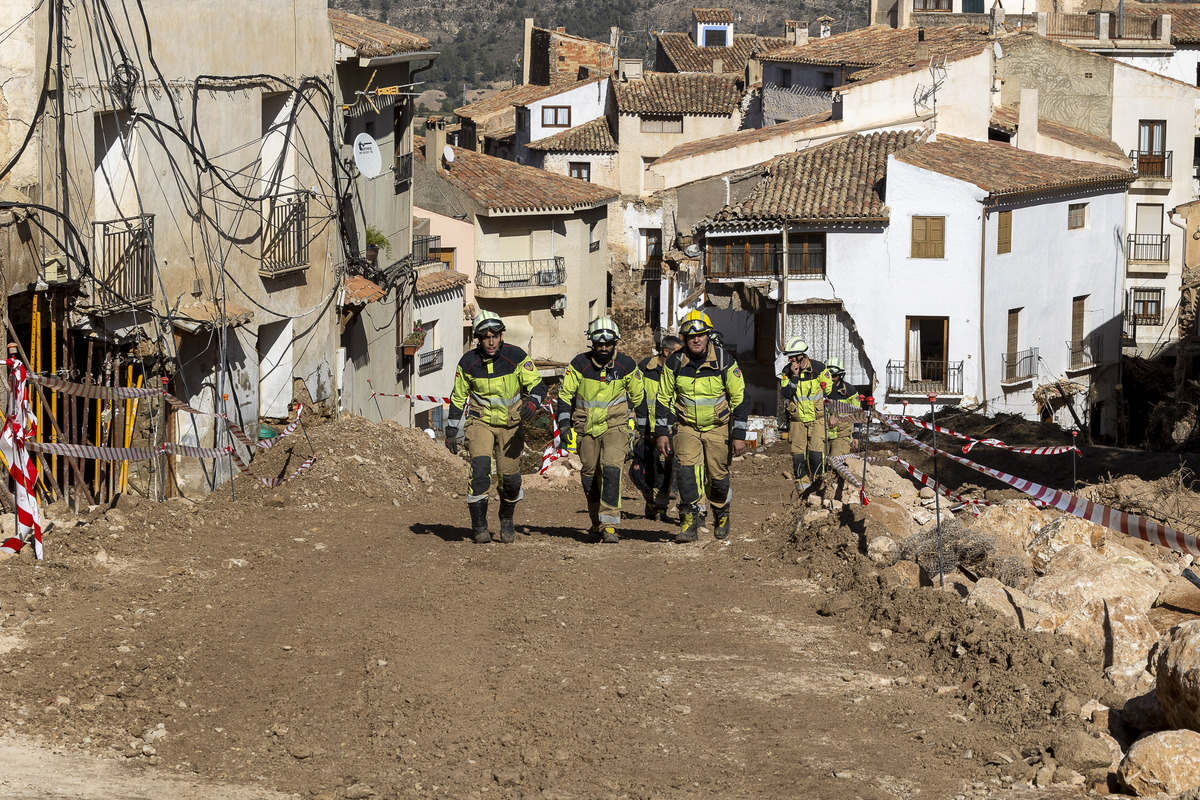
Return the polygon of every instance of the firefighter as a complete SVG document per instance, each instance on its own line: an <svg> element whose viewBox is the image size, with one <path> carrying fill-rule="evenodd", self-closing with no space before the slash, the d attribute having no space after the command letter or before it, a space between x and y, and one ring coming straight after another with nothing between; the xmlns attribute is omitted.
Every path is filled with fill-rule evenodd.
<svg viewBox="0 0 1200 800"><path fill-rule="evenodd" d="M780 376L781 393L786 406L789 419L788 437L793 460L793 476L797 491L805 491L823 470L826 437L821 384L830 385L832 380L824 364L809 358L807 344L798 337L792 337L786 342L784 354L789 359Z"/></svg>
<svg viewBox="0 0 1200 800"><path fill-rule="evenodd" d="M498 479L500 542L511 543L515 540L514 514L516 505L523 497L519 460L524 447L524 424L534 418L548 391L533 362L521 348L503 342L504 323L495 312L482 311L474 317L472 329L477 342L476 347L462 356L456 370L446 431L446 445L452 454L458 452L459 438L464 436L470 463L467 499L475 543L492 541L487 521L488 496L494 459ZM463 425L464 407L469 401L464 431Z"/></svg>
<svg viewBox="0 0 1200 800"><path fill-rule="evenodd" d="M832 356L825 365L831 379L825 394L827 399L834 400L850 405L861 408L860 396L854 388L845 382L845 370L840 359ZM844 456L850 454L854 423L850 420L841 417L830 410L826 421L828 452L830 456Z"/></svg>
<svg viewBox="0 0 1200 800"><path fill-rule="evenodd" d="M697 507L706 493L715 517L714 536L724 540L730 531L730 458L745 454L748 406L744 401L745 381L736 361L724 350L713 345L708 337L713 329L708 316L697 309L686 315L679 328L685 346L665 361L661 377L656 405L657 446L664 459L674 447L680 502L680 529L675 542L696 542L701 521Z"/></svg>
<svg viewBox="0 0 1200 800"><path fill-rule="evenodd" d="M630 447L630 429L628 425L632 413L635 432L646 428L646 400L641 374L635 362L627 354L616 352L620 334L617 324L609 316L603 316L589 323L587 331L590 350L575 357L568 367L559 391L557 413L560 429L572 429L577 433L578 454L582 463L581 480L588 506L592 536L600 536L602 543L618 543L617 531L620 521L622 468Z"/></svg>
<svg viewBox="0 0 1200 800"><path fill-rule="evenodd" d="M673 335L665 335L660 342L657 355L650 355L639 364L646 392L648 424L644 434L644 443L639 455L642 461L646 488L642 491L645 502L644 514L647 519L667 521L667 510L669 503L672 480L674 476L674 456L661 457L655 444L652 427L655 420L656 401L663 368L666 360L683 346L682 339Z"/></svg>

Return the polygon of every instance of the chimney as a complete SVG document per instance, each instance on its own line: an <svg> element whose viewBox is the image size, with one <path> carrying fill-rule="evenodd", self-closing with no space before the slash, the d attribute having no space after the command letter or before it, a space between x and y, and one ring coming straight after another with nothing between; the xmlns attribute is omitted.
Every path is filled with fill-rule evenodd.
<svg viewBox="0 0 1200 800"><path fill-rule="evenodd" d="M425 146L425 160L427 168L436 172L444 171L442 163L446 142L445 119L439 116L431 116L426 119Z"/></svg>
<svg viewBox="0 0 1200 800"><path fill-rule="evenodd" d="M928 63L930 59L929 45L925 40L925 30L922 26L917 29L917 41L914 60L916 64Z"/></svg>
<svg viewBox="0 0 1200 800"><path fill-rule="evenodd" d="M530 70L532 39L532 32L534 25L534 18L527 16L524 20L524 41L522 59L522 85L528 85L530 76Z"/></svg>
<svg viewBox="0 0 1200 800"><path fill-rule="evenodd" d="M565 26L560 26L556 28L556 32L565 34L566 30Z"/></svg>
<svg viewBox="0 0 1200 800"><path fill-rule="evenodd" d="M722 75L724 66L723 59L716 57L712 59L712 73L715 75Z"/></svg>
<svg viewBox="0 0 1200 800"><path fill-rule="evenodd" d="M613 49L614 53L619 53L619 45L620 29L616 26L610 26L610 45Z"/></svg>
<svg viewBox="0 0 1200 800"><path fill-rule="evenodd" d="M757 53L753 53L750 58L747 59L745 71L745 79L747 87L762 84L763 74L762 64L757 57Z"/></svg>
<svg viewBox="0 0 1200 800"><path fill-rule="evenodd" d="M1021 149L1033 152L1038 152L1039 120L1039 94L1037 88L1021 87L1018 116L1017 146Z"/></svg>
<svg viewBox="0 0 1200 800"><path fill-rule="evenodd" d="M807 44L809 32L809 24L807 21L785 20L785 40L794 45L803 45Z"/></svg>

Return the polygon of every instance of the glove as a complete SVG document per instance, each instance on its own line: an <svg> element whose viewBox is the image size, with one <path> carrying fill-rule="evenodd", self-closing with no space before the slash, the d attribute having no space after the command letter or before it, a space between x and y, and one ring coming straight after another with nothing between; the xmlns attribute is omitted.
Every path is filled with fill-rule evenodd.
<svg viewBox="0 0 1200 800"><path fill-rule="evenodd" d="M452 454L457 455L459 448L459 442L458 438L448 436L445 440L445 445L448 451Z"/></svg>
<svg viewBox="0 0 1200 800"><path fill-rule="evenodd" d="M528 422L536 416L539 406L535 400L531 398L526 398L521 404L519 408L519 416L522 422Z"/></svg>

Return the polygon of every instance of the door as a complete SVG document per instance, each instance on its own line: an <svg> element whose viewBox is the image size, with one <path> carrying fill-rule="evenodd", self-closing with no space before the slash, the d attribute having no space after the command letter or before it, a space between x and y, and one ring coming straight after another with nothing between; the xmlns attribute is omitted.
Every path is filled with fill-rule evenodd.
<svg viewBox="0 0 1200 800"><path fill-rule="evenodd" d="M1165 168L1166 162L1165 121L1159 120L1141 120L1139 124L1139 146L1137 170L1139 176L1160 177L1166 177Z"/></svg>
<svg viewBox="0 0 1200 800"><path fill-rule="evenodd" d="M948 318L918 317L906 317L906 375L908 380L906 390L915 392L940 390L945 388L948 348Z"/></svg>
<svg viewBox="0 0 1200 800"><path fill-rule="evenodd" d="M1166 254L1164 246L1163 226L1164 206L1160 204L1146 204L1140 203L1136 205L1135 232L1128 257L1132 261L1166 261Z"/></svg>
<svg viewBox="0 0 1200 800"><path fill-rule="evenodd" d="M292 320L260 325L258 336L259 378L259 417L286 418L289 413L289 405L292 398L293 353Z"/></svg>

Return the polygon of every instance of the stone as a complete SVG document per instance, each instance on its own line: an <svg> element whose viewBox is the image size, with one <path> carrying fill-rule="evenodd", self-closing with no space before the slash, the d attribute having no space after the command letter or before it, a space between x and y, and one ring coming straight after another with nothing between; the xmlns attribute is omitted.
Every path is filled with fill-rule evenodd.
<svg viewBox="0 0 1200 800"><path fill-rule="evenodd" d="M1111 563L1088 546L1080 544L1070 544L1053 557L1044 575L1033 583L1026 592L1030 597L1046 602L1058 609L1070 613L1094 599L1102 599L1114 602L1124 599L1131 603L1132 612L1144 614L1151 609L1161 592L1156 582L1124 566Z"/></svg>
<svg viewBox="0 0 1200 800"><path fill-rule="evenodd" d="M1139 796L1150 796L1163 791L1174 796L1200 784L1200 733L1190 730L1173 730L1156 733L1139 740L1132 745L1119 766L1118 777L1122 784Z"/></svg>
<svg viewBox="0 0 1200 800"><path fill-rule="evenodd" d="M1097 598L1089 601L1068 614L1055 631L1091 645L1097 652L1104 652L1104 666L1123 665L1144 665L1151 649L1158 640L1158 633L1151 624L1146 614L1138 612L1130 600L1123 598L1113 601Z"/></svg>
<svg viewBox="0 0 1200 800"><path fill-rule="evenodd" d="M1027 501L1019 500L1005 500L994 497L991 490L984 494L986 499L996 504L982 507L978 517L967 515L964 522L964 528L977 530L988 535L1003 539L1024 551L1026 547L1036 536L1040 529L1062 512L1036 508Z"/></svg>
<svg viewBox="0 0 1200 800"><path fill-rule="evenodd" d="M932 585L941 590L957 595L959 599L965 600L969 596L975 585L970 579L958 572L946 572L944 576L944 584L941 577L935 574L930 576Z"/></svg>
<svg viewBox="0 0 1200 800"><path fill-rule="evenodd" d="M1122 726L1131 732L1153 732L1165 730L1170 727L1156 692L1150 691L1144 694L1134 697L1126 701L1120 712L1119 717Z"/></svg>
<svg viewBox="0 0 1200 800"><path fill-rule="evenodd" d="M1150 657L1151 668L1156 676L1156 691L1167 721L1175 728L1187 728L1200 732L1200 621L1189 621L1173 627L1166 632L1156 644Z"/></svg>
<svg viewBox="0 0 1200 800"><path fill-rule="evenodd" d="M572 453L567 456L566 461L569 468L578 471L582 469L582 462L578 455Z"/></svg>
<svg viewBox="0 0 1200 800"><path fill-rule="evenodd" d="M867 556L872 562L888 565L895 563L899 550L899 544L889 536L876 536L869 541L867 547Z"/></svg>
<svg viewBox="0 0 1200 800"><path fill-rule="evenodd" d="M1025 630L1048 632L1052 631L1058 626L1061 614L1049 604L1034 600L1018 590L1007 586L993 578L981 578L967 597L967 605L972 608L982 606L990 608L1013 627Z"/></svg>
<svg viewBox="0 0 1200 800"><path fill-rule="evenodd" d="M345 789L344 794L347 800L365 800L376 795L376 793L368 784L362 783L355 783Z"/></svg>
<svg viewBox="0 0 1200 800"><path fill-rule="evenodd" d="M934 499L934 490L931 488L926 486L921 488L918 494L920 499Z"/></svg>
<svg viewBox="0 0 1200 800"><path fill-rule="evenodd" d="M417 476L424 484L428 485L432 484L433 480L427 468L423 465L417 468L415 472Z"/></svg>
<svg viewBox="0 0 1200 800"><path fill-rule="evenodd" d="M1106 540L1107 529L1094 523L1072 515L1063 514L1049 522L1040 529L1026 547L1036 573L1040 575L1044 574L1055 555L1072 544L1082 544L1093 550L1103 545Z"/></svg>
<svg viewBox="0 0 1200 800"><path fill-rule="evenodd" d="M923 527L934 520L934 514L923 508L917 508L912 510L911 515L914 522L919 526Z"/></svg>
<svg viewBox="0 0 1200 800"><path fill-rule="evenodd" d="M1076 729L1063 729L1052 741L1051 747L1055 759L1060 766L1081 773L1112 766L1113 758L1108 744L1082 730ZM1061 783L1062 778L1055 778Z"/></svg>
<svg viewBox="0 0 1200 800"><path fill-rule="evenodd" d="M913 534L913 522L911 514L896 501L886 496L877 497L871 496L869 505L865 507L866 515L881 525L884 531L891 537L898 540L905 538Z"/></svg>
<svg viewBox="0 0 1200 800"><path fill-rule="evenodd" d="M522 781L521 774L517 771L503 771L494 774L494 778L497 784L501 787L512 787L519 786Z"/></svg>
<svg viewBox="0 0 1200 800"><path fill-rule="evenodd" d="M1143 664L1126 664L1124 665L1113 665L1105 670L1104 675L1122 698L1132 698L1154 690L1156 684L1154 675L1147 671Z"/></svg>
<svg viewBox="0 0 1200 800"><path fill-rule="evenodd" d="M1169 582L1166 572L1158 565L1148 560L1132 550L1119 544L1110 541L1098 548L1098 552L1111 563L1128 568L1146 577L1158 585L1160 592L1166 589Z"/></svg>

